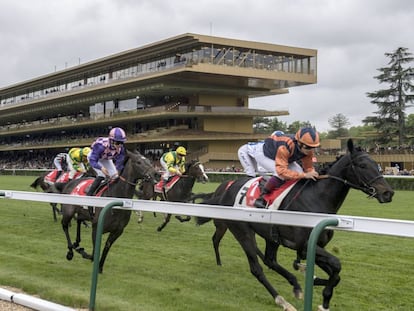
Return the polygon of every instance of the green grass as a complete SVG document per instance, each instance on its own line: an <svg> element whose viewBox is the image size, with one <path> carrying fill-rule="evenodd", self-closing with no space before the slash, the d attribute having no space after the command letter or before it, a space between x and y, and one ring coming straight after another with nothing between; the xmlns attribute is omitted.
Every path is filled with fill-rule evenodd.
<svg viewBox="0 0 414 311"><path fill-rule="evenodd" d="M267 292L250 273L245 255L231 234L227 234L221 244L223 267L216 267L211 241L214 228L211 222L197 228L193 221L189 223L180 223L173 218L163 232L157 232L156 227L162 222L161 215L155 218L146 212L143 224L136 223L137 218L134 214L124 233L114 245L108 256L103 274L99 275L96 304L96 311L130 311L239 310L279 310ZM18 287L31 294L62 304L78 308L87 308L89 303L92 263L83 259L77 253L72 261L66 261L66 241L60 223L53 222L51 210L48 203L0 199L0 285ZM342 263L341 282L335 291L330 310L353 311L409 310L414 303L409 285L414 283L414 243L413 239L337 231L327 249L340 258ZM380 204L373 200L369 200L360 192L352 191L339 213L349 215L414 220L412 204L414 192L398 190L391 204ZM293 298L291 288L284 279L264 267L267 277L280 293L299 310L303 310L303 302ZM0 176L0 189L30 191L29 185L35 177ZM295 252L281 247L278 260L290 269ZM91 251L91 228L83 228L83 247ZM196 184L195 192L209 192L217 185L211 184ZM314 305L321 304L321 288L314 288ZM304 277L295 271L300 282L304 287ZM324 276L322 271L315 269L317 275Z"/></svg>

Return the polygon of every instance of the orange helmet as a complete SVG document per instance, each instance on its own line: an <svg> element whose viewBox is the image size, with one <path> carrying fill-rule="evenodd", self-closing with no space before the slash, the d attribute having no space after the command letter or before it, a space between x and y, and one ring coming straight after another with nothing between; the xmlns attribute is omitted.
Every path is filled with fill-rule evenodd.
<svg viewBox="0 0 414 311"><path fill-rule="evenodd" d="M317 131L310 127L306 127L298 130L295 136L295 139L299 142L310 147L319 147L320 143L319 139L319 135Z"/></svg>

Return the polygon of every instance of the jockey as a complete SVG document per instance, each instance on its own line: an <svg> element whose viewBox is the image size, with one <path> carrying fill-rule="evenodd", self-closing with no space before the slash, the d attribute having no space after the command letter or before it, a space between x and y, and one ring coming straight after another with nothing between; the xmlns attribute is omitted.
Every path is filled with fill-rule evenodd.
<svg viewBox="0 0 414 311"><path fill-rule="evenodd" d="M116 179L122 170L125 156L125 149L124 144L126 141L126 136L125 132L122 128L116 127L110 130L108 137L98 137L91 146L92 150L87 157L90 165L95 171L97 175L87 194L89 196L93 195L96 190L104 179L108 177Z"/></svg>
<svg viewBox="0 0 414 311"><path fill-rule="evenodd" d="M91 152L91 148L87 147L82 147L84 148L71 148L68 153L66 158L67 166L68 164L69 177L69 181L71 181L76 173L77 172L85 173L87 170L89 165L88 164L87 155Z"/></svg>
<svg viewBox="0 0 414 311"><path fill-rule="evenodd" d="M56 181L64 170L63 166L67 165L67 159L66 161L67 155L67 153L65 153L61 152L56 155L53 161L53 163L57 170Z"/></svg>
<svg viewBox="0 0 414 311"><path fill-rule="evenodd" d="M182 176L185 172L185 157L187 154L186 148L180 146L174 151L170 151L163 154L160 159L160 163L164 170L163 179L164 183L163 184L165 189L166 184L169 178L174 175Z"/></svg>
<svg viewBox="0 0 414 311"><path fill-rule="evenodd" d="M319 174L315 170L313 166L314 149L320 145L318 132L310 127L305 127L298 130L294 137L287 136L275 136L266 139L263 145L263 151L265 158L258 164L267 169L273 169L273 174L267 182L260 196L255 202L255 206L259 208L265 208L267 204L263 195L270 193L274 189L279 187L287 180L309 179L316 180ZM296 162L301 160L302 166Z"/></svg>
<svg viewBox="0 0 414 311"><path fill-rule="evenodd" d="M266 171L262 168L258 164L257 158L258 159L264 158L263 147L264 141L257 142L250 142L246 144L241 146L238 150L238 154L239 160L244 169L247 176L251 177L255 177L257 172L261 173ZM284 135L284 132L279 130L273 132L270 137L280 137Z"/></svg>

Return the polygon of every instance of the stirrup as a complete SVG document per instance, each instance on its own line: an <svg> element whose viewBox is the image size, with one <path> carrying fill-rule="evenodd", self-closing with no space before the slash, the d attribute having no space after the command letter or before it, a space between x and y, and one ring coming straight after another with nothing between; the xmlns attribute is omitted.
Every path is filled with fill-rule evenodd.
<svg viewBox="0 0 414 311"><path fill-rule="evenodd" d="M260 208L264 209L267 208L267 201L263 198L259 198L255 200L254 205L256 208Z"/></svg>

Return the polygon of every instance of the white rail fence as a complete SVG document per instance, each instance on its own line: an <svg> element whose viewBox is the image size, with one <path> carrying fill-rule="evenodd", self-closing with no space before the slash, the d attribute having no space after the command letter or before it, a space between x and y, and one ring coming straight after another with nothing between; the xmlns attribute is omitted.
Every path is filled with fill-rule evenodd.
<svg viewBox="0 0 414 311"><path fill-rule="evenodd" d="M30 192L7 190L0 190L0 198L31 201L103 207L114 201L123 201L123 207L113 207L116 208L127 209L137 211L146 211L205 217L223 219L230 219L251 222L288 225L308 227L314 227L320 222L326 219L338 218L338 226L331 229L406 237L414 238L414 221L350 216L326 214L271 210L250 208L245 208L184 203L153 201L105 197L91 197L56 194L51 194L36 192Z"/></svg>

